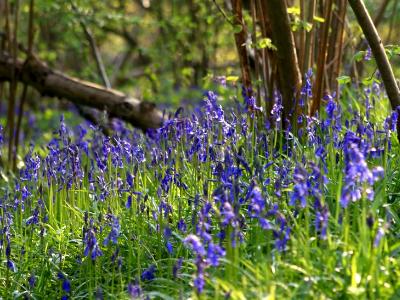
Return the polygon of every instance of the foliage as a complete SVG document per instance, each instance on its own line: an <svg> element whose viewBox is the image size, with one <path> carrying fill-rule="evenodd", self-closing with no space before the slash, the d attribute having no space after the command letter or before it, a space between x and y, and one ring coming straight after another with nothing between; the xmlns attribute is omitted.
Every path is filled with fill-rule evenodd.
<svg viewBox="0 0 400 300"><path fill-rule="evenodd" d="M46 146L32 145L16 177L8 176L1 189L1 243L0 290L3 297L68 298L190 298L229 298L234 299L257 298L397 298L400 287L397 278L400 274L398 232L399 198L398 141L391 137L397 115L396 111L383 121L386 110L381 86L375 83L357 95L347 86L343 91L344 106L337 104L332 97L327 98L326 111L320 119L303 117L299 119L297 140L289 131L282 131L280 96L276 93L271 118L258 127L253 118L257 108L248 112L241 103L223 110L215 93L206 92L203 104L188 117L179 112L159 130L144 135L117 123L116 136L107 137L93 127L84 124L72 129L61 119L58 131Z"/></svg>

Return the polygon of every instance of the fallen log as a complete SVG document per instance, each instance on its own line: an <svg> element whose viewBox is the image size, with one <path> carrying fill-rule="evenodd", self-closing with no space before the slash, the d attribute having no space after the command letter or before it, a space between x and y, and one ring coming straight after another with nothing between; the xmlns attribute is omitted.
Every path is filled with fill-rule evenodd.
<svg viewBox="0 0 400 300"><path fill-rule="evenodd" d="M44 96L63 98L68 100L78 105L82 105L95 108L103 111L106 110L110 116L122 119L128 122L134 126L145 130L149 128L157 128L161 126L165 119L161 111L156 108L154 103L147 102L138 100L118 91L112 89L108 89L96 84L71 77L61 72L54 70L49 67L35 56L31 56L24 62L17 60L15 64L12 57L6 53L0 53L0 81L12 81L12 69L14 68L17 80L34 88Z"/></svg>

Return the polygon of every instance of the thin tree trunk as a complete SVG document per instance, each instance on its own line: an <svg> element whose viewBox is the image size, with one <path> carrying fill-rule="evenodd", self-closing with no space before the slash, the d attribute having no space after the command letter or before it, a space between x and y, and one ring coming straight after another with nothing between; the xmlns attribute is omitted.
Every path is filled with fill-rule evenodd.
<svg viewBox="0 0 400 300"><path fill-rule="evenodd" d="M120 118L130 123L134 126L144 129L160 127L164 120L163 113L156 109L154 104L147 102L143 102L115 90L107 89L95 84L70 77L60 72L53 70L35 57L32 56L24 63L18 60L14 63L12 57L4 53L0 55L0 81L10 81L12 78L11 70L15 68L16 79L21 82L33 87L45 96L64 98L78 105L83 105L103 110L107 110L111 117L115 117Z"/></svg>
<svg viewBox="0 0 400 300"><path fill-rule="evenodd" d="M340 11L339 21L341 24L338 43L338 55L338 59L337 59L335 68L333 71L333 78L336 91L336 98L338 101L340 96L339 93L339 85L337 81L337 78L339 75L342 63L343 43L344 37L345 19L347 8L347 0L341 0L340 4L339 13Z"/></svg>
<svg viewBox="0 0 400 300"><path fill-rule="evenodd" d="M315 22L313 21L315 13L316 1L317 0L309 0L307 10L308 10L307 17L307 22L313 25L310 31L306 33L305 45L304 54L304 60L302 65L301 66L301 75L304 76L313 65L314 48L314 44L316 28ZM305 104L304 110L307 114L308 110L309 104L309 99L306 99Z"/></svg>
<svg viewBox="0 0 400 300"><path fill-rule="evenodd" d="M383 19L384 13L390 1L391 0L384 0L381 4L376 15L373 19L373 24L377 29ZM360 38L358 42L355 47L355 53L366 49L367 45L365 43L364 39ZM355 62L357 70L356 69L358 78L359 77L363 74L364 68L364 63L365 62L361 61L359 62ZM351 74L354 75L356 74Z"/></svg>
<svg viewBox="0 0 400 300"><path fill-rule="evenodd" d="M13 65L14 67L10 69L11 80L10 81L10 93L9 98L8 109L7 124L9 133L8 158L9 163L11 168L13 159L14 152L15 124L15 107L17 92L18 83L16 77L16 72L15 65L17 60L18 48L18 37L19 15L19 0L16 0L14 8L14 17L12 42L10 39L10 48L12 56Z"/></svg>
<svg viewBox="0 0 400 300"><path fill-rule="evenodd" d="M331 21L332 13L332 6L333 2L332 0L328 0L326 5L325 22L323 23L322 36L319 43L320 47L318 55L317 68L315 87L313 95L313 100L311 108L310 115L313 115L319 110L321 101L324 84L324 78L326 62L327 49L329 30Z"/></svg>
<svg viewBox="0 0 400 300"><path fill-rule="evenodd" d="M387 94L391 104L392 109L395 110L400 104L400 92L389 61L386 55L385 50L380 37L366 8L362 0L349 0L349 3L366 38L376 61L377 66L381 74L382 80L386 89ZM400 117L397 124L398 136L400 135Z"/></svg>
<svg viewBox="0 0 400 300"><path fill-rule="evenodd" d="M235 42L239 57L241 70L243 86L245 87L247 96L251 96L252 94L251 76L247 51L245 46L246 42L246 34L242 12L242 0L231 0L232 4L233 12L235 16L234 21L235 26L241 26L241 31L235 34Z"/></svg>
<svg viewBox="0 0 400 300"><path fill-rule="evenodd" d="M301 77L295 48L295 44L289 21L289 17L287 12L287 8L285 2L281 0L270 0L268 1L263 1L263 8L270 22L272 30L272 42L277 48L276 54L279 79L279 85L283 100L284 112L284 118L288 118L291 122L291 114L297 111L297 107L292 107L297 104L293 101L301 86Z"/></svg>
<svg viewBox="0 0 400 300"><path fill-rule="evenodd" d="M28 85L24 83L19 107L17 114L17 121L15 137L15 152L13 158L13 169L16 170L17 156L19 145L19 141L22 119L27 95ZM34 26L33 24L34 18L34 0L30 0L29 9L28 35L28 56L31 56L33 52Z"/></svg>
<svg viewBox="0 0 400 300"><path fill-rule="evenodd" d="M386 42L389 42L390 44L392 32L393 30L396 17L397 6L399 1L397 0L395 0L392 10L392 12L390 18L390 22L388 35L386 39Z"/></svg>
<svg viewBox="0 0 400 300"><path fill-rule="evenodd" d="M328 77L328 85L330 93L337 92L337 78L339 75L340 68L342 57L343 39L343 35L345 23L345 19L346 9L347 0L336 0L335 5L336 9L333 14L330 39L329 44L327 60L327 68L326 66Z"/></svg>
<svg viewBox="0 0 400 300"><path fill-rule="evenodd" d="M110 89L111 87L110 81L107 75L105 67L101 56L100 51L97 46L97 44L95 38L90 29L86 24L84 20L79 16L78 15L79 21L79 22L87 40L89 42L90 48L98 70L101 79L103 83L106 88ZM76 14L78 14L78 11L74 3L71 0L71 3L72 7Z"/></svg>

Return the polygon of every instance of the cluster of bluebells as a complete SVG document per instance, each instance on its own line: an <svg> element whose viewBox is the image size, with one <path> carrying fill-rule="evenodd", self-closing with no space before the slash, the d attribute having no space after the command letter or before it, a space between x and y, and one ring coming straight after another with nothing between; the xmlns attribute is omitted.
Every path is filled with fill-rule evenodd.
<svg viewBox="0 0 400 300"><path fill-rule="evenodd" d="M373 200L375 183L383 176L383 168L368 166L369 160L382 159L386 146L390 152L390 134L395 128L399 112L393 112L379 130L370 123L372 97L366 91L368 98L366 116L354 110L344 122L344 114L334 95L326 95L325 112L322 118L301 116L301 135L306 151L297 146L289 127L285 125L285 136L280 136L279 131L284 124L282 98L278 92L274 92L272 107L264 126L249 127L251 117L263 114L254 97L244 92L245 103L236 110L224 110L220 104L216 92L206 92L202 106L185 118L180 110L160 128L144 135L116 123L118 130L113 136L105 136L93 127L80 125L76 130L69 129L61 118L60 127L46 147L47 155L41 156L30 147L12 190L3 191L0 198L0 207L4 213L0 215L0 252L4 247L6 267L13 272L17 271L19 254L23 252L13 238L15 219L22 211L24 230L43 241L49 233L45 231L58 223L56 212L49 217L51 207L76 209L76 221L80 227L80 236L72 239L79 242L81 251L77 258L69 253L63 259L72 259L68 263L88 264L95 265L99 262L115 263L118 271L127 275L125 290L131 298L143 296L146 284L156 280L162 269L162 263L165 258L176 260L171 273L173 279L182 279L179 273L185 261L191 259L196 267L193 284L198 294L206 290L206 279L211 269L220 267L228 249L246 245L251 226L259 226L275 247L274 254L290 250L294 227L293 220L303 217L302 210L306 208L311 212L315 236L325 240L330 232L328 226L331 213L325 195L328 184L336 178L330 178L331 167L344 170L340 202L342 209L364 197ZM148 257L159 256L157 263L144 259L133 273L124 256L132 245L142 245ZM58 274L64 297L68 297L74 292L64 272ZM302 105L312 94L310 70L301 93ZM388 230L384 224L376 229L375 246L379 245ZM35 270L29 270L28 283L33 289L36 283ZM191 251L189 257L182 249L182 241ZM158 243L153 248L147 244L148 240ZM141 224L141 230L131 230L137 224ZM4 142L0 126L0 146ZM82 190L85 196L74 197ZM78 231L69 228L72 236ZM256 132L254 140L251 130Z"/></svg>
<svg viewBox="0 0 400 300"><path fill-rule="evenodd" d="M344 141L344 160L345 164L344 173L344 183L341 196L341 205L346 208L350 202L354 202L362 198L363 196L372 201L374 198L373 184L384 176L384 171L382 167L375 167L371 170L368 166L362 148L362 141L351 132L347 132Z"/></svg>
<svg viewBox="0 0 400 300"><path fill-rule="evenodd" d="M202 293L205 286L205 269L209 266L217 267L219 264L219 259L225 255L225 250L220 246L211 241L208 242L206 247L199 237L193 234L190 234L185 238L184 243L190 247L193 251L195 255L196 275L193 283L198 293Z"/></svg>

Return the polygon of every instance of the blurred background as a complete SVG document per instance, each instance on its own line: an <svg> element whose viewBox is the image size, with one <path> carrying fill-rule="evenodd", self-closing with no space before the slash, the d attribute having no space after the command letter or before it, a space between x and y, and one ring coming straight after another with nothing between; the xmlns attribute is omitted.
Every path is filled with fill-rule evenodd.
<svg viewBox="0 0 400 300"><path fill-rule="evenodd" d="M261 1L187 0L154 1L150 0L109 0L105 1L87 0L35 0L34 5L33 53L52 68L74 77L114 88L143 100L154 102L160 107L176 107L199 103L205 90L215 90L228 101L241 93L241 66L234 35L244 31L245 42L242 46L246 48L252 75L253 89L266 98L277 85L271 84L274 80L274 54L277 50L271 41L268 28L264 29L260 14ZM299 67L305 83L305 74L309 68L316 70L322 32L324 27L327 5L331 4L331 34L342 29L343 37L328 45L325 69L324 92L334 92L338 75L342 84L371 81L376 73L375 62L371 59L361 31L350 8L344 0L324 1L286 0L287 10L298 53L302 53L307 35L311 34L314 41L308 49L309 63ZM399 35L400 5L398 0L365 1L386 47L397 77L400 77L398 40ZM26 107L22 121L23 132L28 134L33 125L45 128L52 127L45 120L58 122L60 110L67 108L63 113L76 124L82 120L75 112L71 112L67 101L57 101L43 97L33 89L28 89ZM27 48L29 25L30 1L8 1L8 18L1 19L2 46L4 50L7 30L12 33L15 28L15 18L18 17L17 38L21 48ZM8 94L6 83L0 84L0 113L5 124ZM236 22L233 4L241 4L242 24ZM264 77L260 71L268 60L270 66L269 73ZM2 0L0 8L4 17L6 0ZM34 111L40 112L41 123L36 121ZM22 88L18 86L16 99L18 103ZM328 68L338 65L337 74ZM337 41L342 51L337 51ZM17 55L24 57L23 51Z"/></svg>

